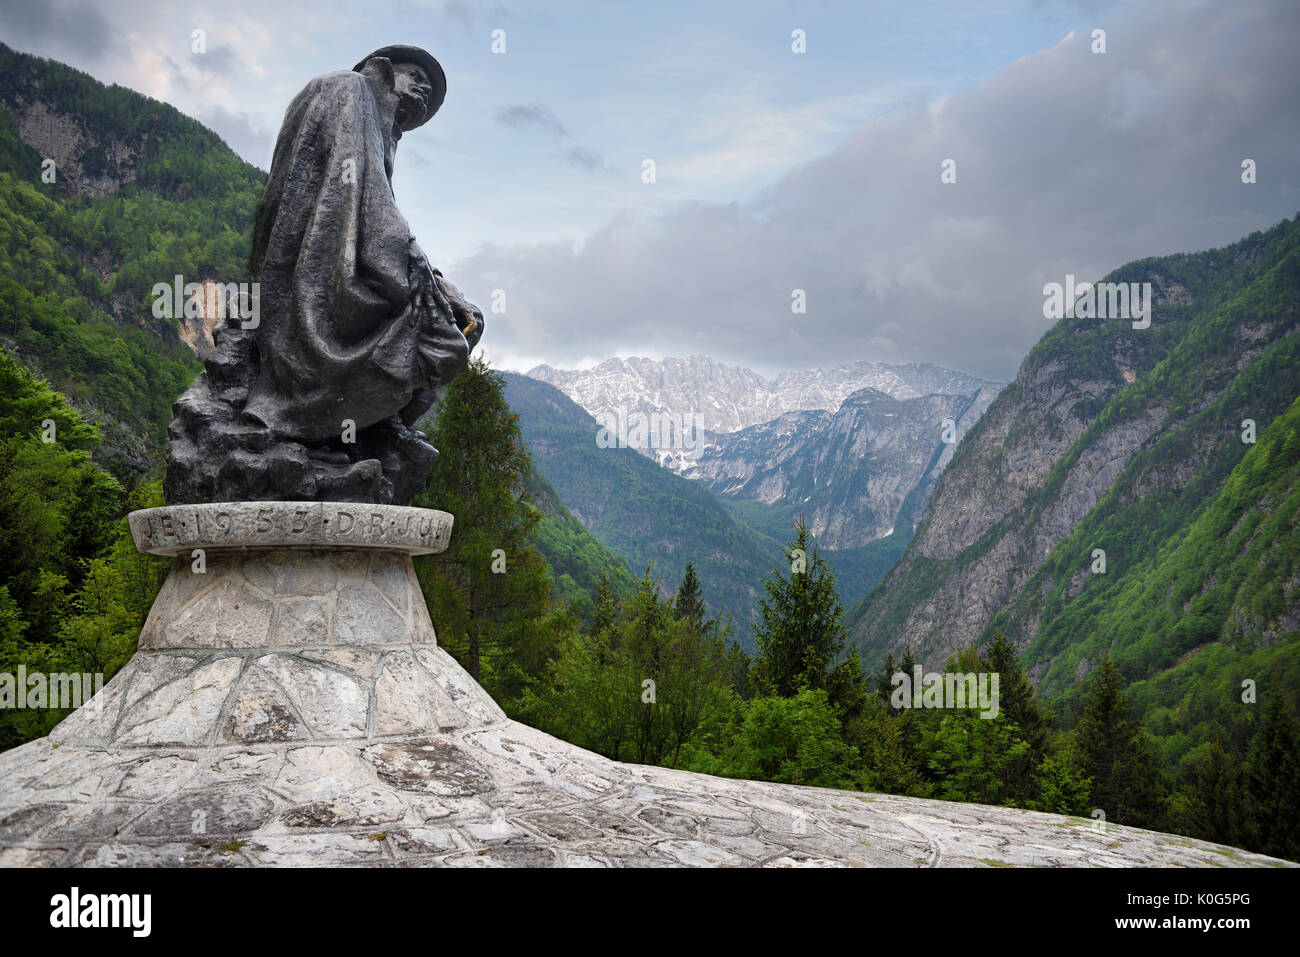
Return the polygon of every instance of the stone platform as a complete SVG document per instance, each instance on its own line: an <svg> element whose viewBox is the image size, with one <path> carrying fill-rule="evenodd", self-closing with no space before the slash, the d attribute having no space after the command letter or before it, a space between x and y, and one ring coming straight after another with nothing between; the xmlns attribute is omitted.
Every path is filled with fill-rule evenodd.
<svg viewBox="0 0 1300 957"><path fill-rule="evenodd" d="M438 643L409 556L446 547L452 516L408 507L266 502L176 507L133 513L130 523L140 550L178 556L141 635L139 651L94 700L42 738L0 755L0 864L110 866L372 865L377 866L1167 866L1284 865L1280 861L1217 845L1079 819L1000 808L741 781L610 761L511 720Z"/></svg>

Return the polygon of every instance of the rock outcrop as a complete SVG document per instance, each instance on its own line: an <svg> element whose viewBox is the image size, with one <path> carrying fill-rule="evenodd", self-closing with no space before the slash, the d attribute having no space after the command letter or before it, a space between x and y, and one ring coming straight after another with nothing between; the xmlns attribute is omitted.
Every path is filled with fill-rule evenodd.
<svg viewBox="0 0 1300 957"><path fill-rule="evenodd" d="M871 387L849 394L835 412L807 411L785 413L772 421L716 437L683 474L703 483L721 495L771 504L797 503L821 546L832 549L853 548L890 534L896 526L913 524L963 434L978 420L995 396L986 388L972 394L931 394L900 400Z"/></svg>

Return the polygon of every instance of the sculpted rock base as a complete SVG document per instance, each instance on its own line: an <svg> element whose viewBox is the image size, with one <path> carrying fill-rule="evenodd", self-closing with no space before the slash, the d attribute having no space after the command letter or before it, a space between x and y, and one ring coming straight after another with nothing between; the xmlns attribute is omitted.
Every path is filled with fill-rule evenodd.
<svg viewBox="0 0 1300 957"><path fill-rule="evenodd" d="M363 526L340 521L340 504L257 503L148 510L131 516L139 548L179 556L142 632L138 654L90 701L43 738L0 755L0 865L162 866L337 865L410 866L1083 866L1283 864L1234 849L1086 820L1007 809L744 781L613 762L508 719L480 686L439 646L411 565L410 553L444 548L451 516L419 509L367 509ZM194 543L203 542L203 572L195 571ZM329 539L345 524L351 546Z"/></svg>
<svg viewBox="0 0 1300 957"><path fill-rule="evenodd" d="M175 417L169 426L168 466L164 483L167 502L175 504L223 501L289 500L403 504L424 487L439 454L422 432L395 415L355 432L354 441L343 442L344 421L337 422L338 439L306 443L277 436L265 426L249 421L241 414L259 363L249 335L236 326L216 329L217 346L206 362L206 370L173 406Z"/></svg>

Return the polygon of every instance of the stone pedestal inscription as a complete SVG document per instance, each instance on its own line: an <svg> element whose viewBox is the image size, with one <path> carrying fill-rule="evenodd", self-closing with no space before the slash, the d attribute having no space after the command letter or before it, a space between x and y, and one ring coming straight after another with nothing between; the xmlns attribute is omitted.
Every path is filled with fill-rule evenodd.
<svg viewBox="0 0 1300 957"><path fill-rule="evenodd" d="M448 546L454 518L447 512L412 507L325 502L236 502L194 505L178 505L135 511L128 517L135 545L142 552L159 555L186 555L194 549L224 548L325 547L381 548L410 555L439 553Z"/></svg>

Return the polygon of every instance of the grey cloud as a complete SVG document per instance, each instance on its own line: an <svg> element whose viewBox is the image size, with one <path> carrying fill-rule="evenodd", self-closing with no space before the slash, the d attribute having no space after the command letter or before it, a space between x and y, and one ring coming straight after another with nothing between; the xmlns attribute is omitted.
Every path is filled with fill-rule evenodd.
<svg viewBox="0 0 1300 957"><path fill-rule="evenodd" d="M573 147L567 151L565 158L572 163L590 171L601 169L605 166L601 153L597 150L578 147Z"/></svg>
<svg viewBox="0 0 1300 957"><path fill-rule="evenodd" d="M566 129L550 109L540 104L530 105L511 105L499 111L495 117L498 122L515 129L531 126L537 126L557 136L568 136Z"/></svg>
<svg viewBox="0 0 1300 957"><path fill-rule="evenodd" d="M179 64L169 55L164 55L164 59L168 67L171 80L177 84L182 89L189 91L190 87L188 82L185 78Z"/></svg>
<svg viewBox="0 0 1300 957"><path fill-rule="evenodd" d="M98 6L90 0L38 0L38 2L12 2L0 6L0 24L4 29L6 42L21 49L43 48L47 46L68 54L80 62L100 60L105 52L122 52L125 48L122 36Z"/></svg>
<svg viewBox="0 0 1300 957"><path fill-rule="evenodd" d="M249 114L242 112L235 113L214 104L200 112L196 118L221 136L230 147L246 161L265 170L269 170L274 144L274 135L254 120Z"/></svg>
<svg viewBox="0 0 1300 957"><path fill-rule="evenodd" d="M854 359L927 360L995 378L1009 377L1044 330L1042 286L1069 273L1092 280L1133 259L1222 245L1294 214L1300 205L1300 103L1294 93L1300 86L1300 9L1250 0L1211 6L1165 2L1109 18L1107 55L1090 54L1087 28L1054 48L1024 59L940 105L917 108L868 123L829 154L799 167L745 204L694 203L643 221L620 215L576 245L563 242L516 248L488 247L456 266L457 281L471 294L506 288L515 314L498 323L499 347L564 366L589 355L706 353L764 370L834 364ZM1239 163L1248 156L1258 163L1259 183L1242 185ZM940 163L957 160L957 184L940 184ZM807 315L791 314L794 289L807 291Z"/></svg>
<svg viewBox="0 0 1300 957"><path fill-rule="evenodd" d="M220 44L213 46L208 46L205 53L192 53L191 57L195 66L202 71L216 75L225 76L231 76L246 69L243 62L234 48L227 44Z"/></svg>
<svg viewBox="0 0 1300 957"><path fill-rule="evenodd" d="M525 18L548 23L552 22L552 18L542 10L528 7L522 12L504 4L495 4L488 8L454 0L448 0L440 5L440 11L445 19L456 26L463 33L468 36L477 35L484 36L483 31L506 26Z"/></svg>
<svg viewBox="0 0 1300 957"><path fill-rule="evenodd" d="M515 104L504 108L497 113L495 118L498 122L515 129L537 127L558 139L571 141L571 136L553 111L541 104ZM592 172L606 169L602 155L598 150L578 145L573 145L567 148L563 156L566 162Z"/></svg>
<svg viewBox="0 0 1300 957"><path fill-rule="evenodd" d="M425 168L433 166L433 161L422 152L412 147L407 147L403 150L402 155L405 159L410 161L415 166ZM438 146L438 140L431 138L425 138L426 145Z"/></svg>

